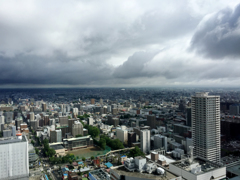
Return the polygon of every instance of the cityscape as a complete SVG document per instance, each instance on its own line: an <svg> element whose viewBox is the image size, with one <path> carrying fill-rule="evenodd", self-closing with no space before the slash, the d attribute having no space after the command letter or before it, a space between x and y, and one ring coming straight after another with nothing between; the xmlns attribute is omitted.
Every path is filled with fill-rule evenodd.
<svg viewBox="0 0 240 180"><path fill-rule="evenodd" d="M240 49L240 1L234 0L170 0L166 1L156 0L113 0L50 0L9 0L0 2L0 172L0 180L176 180L240 180L240 73L239 69Z"/></svg>
<svg viewBox="0 0 240 180"><path fill-rule="evenodd" d="M233 179L239 176L240 158L239 139L240 135L239 128L240 123L239 113L240 91L236 89L230 89L208 88L206 93L203 89L161 88L77 88L73 89L67 88L50 88L48 89L1 89L0 122L1 126L0 151L1 165L0 174L3 179L81 179L131 179L188 179Z"/></svg>

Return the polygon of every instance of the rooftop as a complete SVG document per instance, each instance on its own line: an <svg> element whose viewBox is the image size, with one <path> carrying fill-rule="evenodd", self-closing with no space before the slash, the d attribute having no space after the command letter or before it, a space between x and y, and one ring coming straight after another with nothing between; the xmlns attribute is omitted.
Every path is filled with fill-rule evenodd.
<svg viewBox="0 0 240 180"><path fill-rule="evenodd" d="M166 175L164 176L157 175L152 173L152 174L145 173L133 172L127 171L124 166L118 168L116 169L112 169L120 175L124 175L130 177L142 178L147 179L152 179L163 180L177 178L175 177L178 177L173 174L167 171L165 171L166 173Z"/></svg>
<svg viewBox="0 0 240 180"><path fill-rule="evenodd" d="M90 178L92 176L97 180L110 180L110 178L108 174L104 171L101 169L96 169L98 170L90 171L89 174Z"/></svg>
<svg viewBox="0 0 240 180"><path fill-rule="evenodd" d="M22 136L22 139L19 139L16 137L0 138L0 145L3 144L9 144L14 143L27 142L27 140L26 136Z"/></svg>
<svg viewBox="0 0 240 180"><path fill-rule="evenodd" d="M180 168L184 170L192 173L193 174L202 174L222 167L222 166L216 163L208 161L209 160L205 160L201 158L197 157L198 158L194 158L192 163L190 164L188 160L187 159L171 163L171 164ZM196 171L198 172L191 171L195 168L198 167L201 166L201 171Z"/></svg>

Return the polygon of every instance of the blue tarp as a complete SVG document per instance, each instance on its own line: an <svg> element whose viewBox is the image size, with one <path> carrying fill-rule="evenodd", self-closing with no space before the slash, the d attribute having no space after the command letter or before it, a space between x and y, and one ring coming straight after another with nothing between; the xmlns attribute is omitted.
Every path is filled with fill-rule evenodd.
<svg viewBox="0 0 240 180"><path fill-rule="evenodd" d="M105 163L105 164L107 167L108 168L112 167L113 165L109 162Z"/></svg>
<svg viewBox="0 0 240 180"><path fill-rule="evenodd" d="M82 161L77 163L79 164L77 165L81 165L84 164Z"/></svg>
<svg viewBox="0 0 240 180"><path fill-rule="evenodd" d="M46 180L49 180L46 174L45 175Z"/></svg>
<svg viewBox="0 0 240 180"><path fill-rule="evenodd" d="M126 157L126 155L122 155L124 156L121 156L121 158Z"/></svg>

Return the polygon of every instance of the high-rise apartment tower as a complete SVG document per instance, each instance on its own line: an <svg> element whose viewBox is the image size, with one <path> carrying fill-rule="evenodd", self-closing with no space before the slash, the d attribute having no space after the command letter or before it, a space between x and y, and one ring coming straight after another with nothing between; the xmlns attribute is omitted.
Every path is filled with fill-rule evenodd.
<svg viewBox="0 0 240 180"><path fill-rule="evenodd" d="M192 135L194 150L194 155L197 156L202 157L211 161L215 162L219 162L220 160L220 155L221 151L220 146L220 96L210 95L209 96L207 92L203 93L196 93L196 95L192 97Z"/></svg>

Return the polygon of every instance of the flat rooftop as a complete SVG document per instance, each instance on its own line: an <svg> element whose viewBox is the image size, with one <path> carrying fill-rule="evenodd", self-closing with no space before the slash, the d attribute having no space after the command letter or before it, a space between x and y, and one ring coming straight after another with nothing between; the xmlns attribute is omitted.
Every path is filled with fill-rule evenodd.
<svg viewBox="0 0 240 180"><path fill-rule="evenodd" d="M10 137L4 138L0 138L0 145L3 144L10 144L14 143L27 142L26 135L25 137L23 134L22 139L18 139L17 137Z"/></svg>
<svg viewBox="0 0 240 180"><path fill-rule="evenodd" d="M178 177L173 174L167 171L165 171L166 173L166 175L160 175L152 173L152 174L145 173L135 172L130 172L127 170L126 170L124 166L118 168L116 169L112 169L120 175L126 175L124 176L134 177L148 179L152 179L163 180L170 179Z"/></svg>
<svg viewBox="0 0 240 180"><path fill-rule="evenodd" d="M53 145L49 144L50 148L53 148L54 150L65 149L61 144L51 144Z"/></svg>
<svg viewBox="0 0 240 180"><path fill-rule="evenodd" d="M187 159L171 163L172 164L177 167L189 172L193 174L202 174L207 172L210 171L223 167L223 166L220 165L216 163L205 160L201 158L197 157L198 158L194 158L192 163L190 164L188 160ZM191 169L195 167L197 164L201 166L201 172L195 173L191 172Z"/></svg>

